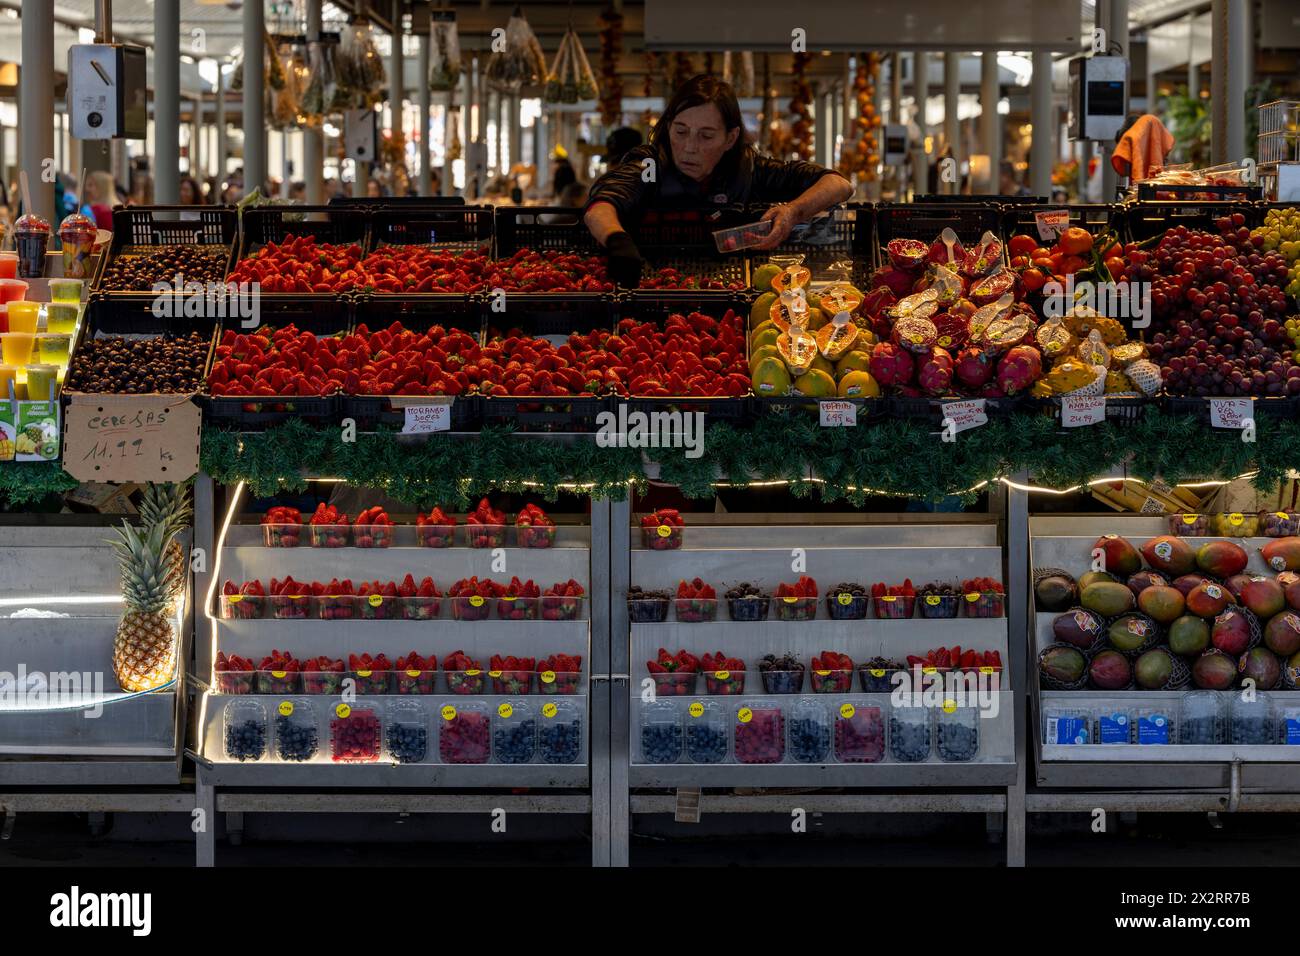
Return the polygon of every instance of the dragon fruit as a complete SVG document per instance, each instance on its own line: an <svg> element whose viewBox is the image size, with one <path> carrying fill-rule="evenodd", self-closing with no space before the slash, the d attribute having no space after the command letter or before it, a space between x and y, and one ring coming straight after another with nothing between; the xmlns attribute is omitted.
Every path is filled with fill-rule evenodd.
<svg viewBox="0 0 1300 956"><path fill-rule="evenodd" d="M961 350L957 355L954 372L958 380L968 388L977 389L988 383L993 377L995 370L991 353L977 348L969 347Z"/></svg>
<svg viewBox="0 0 1300 956"><path fill-rule="evenodd" d="M1008 395L1014 395L1029 388L1042 375L1042 363L1040 351L1032 346L1018 345L1009 350L1001 359L997 366L997 385Z"/></svg>
<svg viewBox="0 0 1300 956"><path fill-rule="evenodd" d="M870 288L885 287L898 299L910 294L916 277L913 273L900 269L886 266L878 269L871 275Z"/></svg>
<svg viewBox="0 0 1300 956"><path fill-rule="evenodd" d="M907 351L890 342L881 342L873 348L869 364L870 373L882 387L896 387L908 384L911 380L913 372L913 359Z"/></svg>
<svg viewBox="0 0 1300 956"><path fill-rule="evenodd" d="M930 354L920 368L918 374L918 383L925 393L932 396L950 394L954 368L953 359L945 349L936 347L932 349Z"/></svg>

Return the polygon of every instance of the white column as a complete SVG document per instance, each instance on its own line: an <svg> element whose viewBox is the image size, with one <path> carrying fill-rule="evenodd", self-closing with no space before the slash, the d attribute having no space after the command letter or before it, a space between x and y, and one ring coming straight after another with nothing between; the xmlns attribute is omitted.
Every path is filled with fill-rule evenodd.
<svg viewBox="0 0 1300 956"><path fill-rule="evenodd" d="M154 87L155 151L153 166L155 189L155 202L160 205L175 204L179 198L179 157L180 97L179 82L180 54L179 31L179 5L174 3L155 3L154 8L154 60L153 83Z"/></svg>
<svg viewBox="0 0 1300 956"><path fill-rule="evenodd" d="M949 145L950 152L957 166L958 171L955 182L948 184L940 183L940 192L954 194L960 191L960 167L963 154L960 129L959 112L960 80L960 52L945 52L945 109L944 120L945 138Z"/></svg>
<svg viewBox="0 0 1300 956"><path fill-rule="evenodd" d="M981 115L979 124L981 148L988 157L989 167L989 182L975 190L991 193L997 192L1003 142L1001 120L998 110L998 103L1000 99L999 69L996 50L983 50L981 57Z"/></svg>
<svg viewBox="0 0 1300 956"><path fill-rule="evenodd" d="M1053 162L1053 136L1055 129L1052 106L1051 73L1051 53L1035 51L1032 55L1033 69L1030 92L1031 100L1031 121L1033 132L1030 159L1030 190L1035 195L1051 196L1051 173ZM1081 178L1086 176L1086 162L1080 169Z"/></svg>
<svg viewBox="0 0 1300 956"><path fill-rule="evenodd" d="M264 107L264 78L262 69L264 45L264 6L259 1L243 4L243 47L246 57L243 75L242 127L244 139L243 160L245 194L265 183L267 172L267 138ZM169 4L155 4L156 10Z"/></svg>
<svg viewBox="0 0 1300 956"><path fill-rule="evenodd" d="M1108 48L1118 47L1121 55L1129 59L1129 80L1132 81L1132 66L1130 52L1128 21L1129 17L1129 0L1108 0L1109 6L1108 27ZM1114 151L1116 145L1113 140L1101 142L1099 161L1102 168L1102 202L1111 202L1115 199L1118 176L1110 162L1110 158ZM1104 5L1107 0L1100 0Z"/></svg>
<svg viewBox="0 0 1300 956"><path fill-rule="evenodd" d="M216 169L217 189L221 189L227 175L228 140L226 112L226 85L225 75L222 69L223 63L218 60L218 72L215 91L216 101Z"/></svg>

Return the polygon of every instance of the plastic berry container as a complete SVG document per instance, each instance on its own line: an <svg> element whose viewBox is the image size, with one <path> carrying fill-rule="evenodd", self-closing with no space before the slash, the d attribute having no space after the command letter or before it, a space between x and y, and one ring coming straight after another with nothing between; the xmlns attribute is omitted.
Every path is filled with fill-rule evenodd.
<svg viewBox="0 0 1300 956"><path fill-rule="evenodd" d="M814 694L837 694L848 693L852 690L853 678L853 669L810 669L809 673L810 689Z"/></svg>
<svg viewBox="0 0 1300 956"><path fill-rule="evenodd" d="M312 616L311 598L307 595L273 595L269 597L273 620L304 620Z"/></svg>
<svg viewBox="0 0 1300 956"><path fill-rule="evenodd" d="M885 755L885 725L880 707L867 703L850 701L842 704L836 709L834 739L834 752L837 760L846 763L877 763L883 760Z"/></svg>
<svg viewBox="0 0 1300 956"><path fill-rule="evenodd" d="M999 592L991 591L966 592L962 597L962 603L967 618L1000 618L1005 616L1005 595Z"/></svg>
<svg viewBox="0 0 1300 956"><path fill-rule="evenodd" d="M661 598L628 598L628 605L629 621L633 624L660 623L666 622L670 598L666 596Z"/></svg>
<svg viewBox="0 0 1300 956"><path fill-rule="evenodd" d="M334 762L347 763L366 763L379 761L382 741L382 720L378 708L370 705L337 704L330 718L331 758Z"/></svg>
<svg viewBox="0 0 1300 956"><path fill-rule="evenodd" d="M216 687L219 693L225 695L248 695L255 692L256 671L216 671L215 676Z"/></svg>
<svg viewBox="0 0 1300 956"><path fill-rule="evenodd" d="M650 764L669 764L679 762L683 752L683 732L681 711L676 701L657 700L641 704L639 720L641 753L643 761Z"/></svg>
<svg viewBox="0 0 1300 956"><path fill-rule="evenodd" d="M258 669L256 673L257 679L257 693L267 695L279 695L294 694L299 691L300 683L300 671L290 671Z"/></svg>
<svg viewBox="0 0 1300 956"><path fill-rule="evenodd" d="M416 530L418 543L421 547L442 549L454 547L456 527L455 525L427 524L417 526Z"/></svg>
<svg viewBox="0 0 1300 956"><path fill-rule="evenodd" d="M428 717L423 703L412 700L397 700L388 702L385 735L387 759L399 764L424 763L428 758Z"/></svg>
<svg viewBox="0 0 1300 956"><path fill-rule="evenodd" d="M656 695L664 697L678 697L696 694L698 671L674 671L672 672L652 673Z"/></svg>
<svg viewBox="0 0 1300 956"><path fill-rule="evenodd" d="M320 595L314 601L316 618L322 620L354 620L358 615L358 598L354 595Z"/></svg>
<svg viewBox="0 0 1300 956"><path fill-rule="evenodd" d="M440 617L442 602L442 598L433 596L405 596L398 599L401 619L409 621L426 620L436 620Z"/></svg>
<svg viewBox="0 0 1300 956"><path fill-rule="evenodd" d="M1132 713L1127 709L1108 704L1098 708L1094 716L1094 728L1093 739L1097 744L1112 745L1128 745L1135 742L1135 721Z"/></svg>
<svg viewBox="0 0 1300 956"><path fill-rule="evenodd" d="M531 525L527 526L516 526L516 543L517 547L529 549L543 549L553 547L557 536L557 527L553 525L548 526L540 525Z"/></svg>
<svg viewBox="0 0 1300 956"><path fill-rule="evenodd" d="M561 696L578 694L581 686L581 672L564 672L544 670L537 673L537 692L541 695L557 695Z"/></svg>
<svg viewBox="0 0 1300 956"><path fill-rule="evenodd" d="M1225 743L1227 722L1226 717L1226 702L1219 693L1211 690L1198 690L1185 693L1180 698L1180 715L1178 741L1179 745L1219 745Z"/></svg>
<svg viewBox="0 0 1300 956"><path fill-rule="evenodd" d="M902 595L883 595L872 598L874 618L887 620L910 619L913 615L915 607L915 597Z"/></svg>
<svg viewBox="0 0 1300 956"><path fill-rule="evenodd" d="M802 698L791 707L787 722L788 744L790 756L796 762L808 764L825 762L830 751L832 735L830 711L825 703L815 698Z"/></svg>
<svg viewBox="0 0 1300 956"><path fill-rule="evenodd" d="M496 695L517 696L531 694L535 675L533 671L509 670L492 670L487 673L492 682L492 693Z"/></svg>
<svg viewBox="0 0 1300 956"><path fill-rule="evenodd" d="M1177 722L1174 707L1138 707L1135 714L1136 734L1136 742L1140 745L1169 745L1177 742Z"/></svg>
<svg viewBox="0 0 1300 956"><path fill-rule="evenodd" d="M499 703L491 719L493 755L496 762L504 764L527 764L534 760L537 747L537 722L532 705L525 700L511 699Z"/></svg>
<svg viewBox="0 0 1300 956"><path fill-rule="evenodd" d="M729 716L720 702L709 700L698 700L690 703L686 708L685 729L685 748L688 759L696 764L716 764L726 762L729 750Z"/></svg>
<svg viewBox="0 0 1300 956"><path fill-rule="evenodd" d="M453 619L458 621L473 622L487 620L491 613L491 603L489 599L479 595L459 595L447 599L451 606Z"/></svg>
<svg viewBox="0 0 1300 956"><path fill-rule="evenodd" d="M232 595L220 595L220 617L224 620L257 620L265 617L266 599L264 595L254 595L234 594Z"/></svg>
<svg viewBox="0 0 1300 956"><path fill-rule="evenodd" d="M771 603L770 595L748 595L742 597L726 599L729 617L732 622L754 623L767 620Z"/></svg>
<svg viewBox="0 0 1300 956"><path fill-rule="evenodd" d="M750 701L741 701L736 711L733 725L736 761L743 764L769 764L783 762L785 746L784 716L781 706L770 702L754 700Z"/></svg>
<svg viewBox="0 0 1300 956"><path fill-rule="evenodd" d="M352 526L344 524L308 524L310 546L314 548L340 548L349 546L351 539Z"/></svg>
<svg viewBox="0 0 1300 956"><path fill-rule="evenodd" d="M357 597L357 604L360 620L395 620L401 618L405 599L399 597L372 593Z"/></svg>
<svg viewBox="0 0 1300 956"><path fill-rule="evenodd" d="M935 749L940 760L947 762L968 762L976 759L980 750L979 709L972 707L955 707L951 709L945 706L935 716Z"/></svg>
<svg viewBox="0 0 1300 956"><path fill-rule="evenodd" d="M584 708L578 700L554 700L541 705L537 728L538 755L542 762L549 764L570 764L579 762L582 754Z"/></svg>
<svg viewBox="0 0 1300 956"><path fill-rule="evenodd" d="M924 762L930 758L932 750L930 711L922 707L891 707L888 732L889 751L894 760L907 763Z"/></svg>
<svg viewBox="0 0 1300 956"><path fill-rule="evenodd" d="M552 596L544 595L539 599L540 613L540 619L546 621L571 621L587 619L583 609L587 598L583 596Z"/></svg>
<svg viewBox="0 0 1300 956"><path fill-rule="evenodd" d="M540 598L534 597L520 597L504 596L496 599L497 619L504 621L533 621L538 619L540 607Z"/></svg>
<svg viewBox="0 0 1300 956"><path fill-rule="evenodd" d="M1192 513L1176 513L1169 516L1168 523L1170 533L1175 536L1204 537L1209 534L1209 516Z"/></svg>
<svg viewBox="0 0 1300 956"><path fill-rule="evenodd" d="M1088 745L1092 740L1092 723L1091 714L1087 709L1075 707L1048 706L1044 708L1043 723L1043 743L1047 745Z"/></svg>
<svg viewBox="0 0 1300 956"><path fill-rule="evenodd" d="M718 603L717 599L693 598L673 598L674 610L676 622L685 624L710 623L717 621Z"/></svg>
<svg viewBox="0 0 1300 956"><path fill-rule="evenodd" d="M291 548L298 547L301 541L303 524L261 524L264 546L270 548Z"/></svg>
<svg viewBox="0 0 1300 956"><path fill-rule="evenodd" d="M813 597L800 597L788 596L775 599L775 619L782 622L805 622L814 620L817 616L818 600Z"/></svg>
<svg viewBox="0 0 1300 956"><path fill-rule="evenodd" d="M642 548L646 550L678 550L683 547L684 539L684 526L677 526L666 524L662 524L654 526L641 528Z"/></svg>
<svg viewBox="0 0 1300 956"><path fill-rule="evenodd" d="M480 695L485 693L487 678L485 672L479 669L468 669L466 670L450 670L444 671L448 693L460 696L467 696Z"/></svg>
<svg viewBox="0 0 1300 956"><path fill-rule="evenodd" d="M360 549L378 549L391 547L395 525L379 525L353 525L353 546Z"/></svg>
<svg viewBox="0 0 1300 956"><path fill-rule="evenodd" d="M223 712L224 751L227 759L242 762L261 761L267 753L268 724L266 708L261 702L252 700L238 700L227 703Z"/></svg>
<svg viewBox="0 0 1300 956"><path fill-rule="evenodd" d="M889 667L890 668L874 667L869 664L860 664L857 668L860 689L864 693L891 693L894 689L893 676L903 668Z"/></svg>
<svg viewBox="0 0 1300 956"><path fill-rule="evenodd" d="M745 670L704 670L705 690L706 694L718 696L736 696L744 693L746 674Z"/></svg>
<svg viewBox="0 0 1300 956"><path fill-rule="evenodd" d="M451 764L482 764L488 762L491 752L490 716L487 703L482 701L459 701L441 707L439 715L439 752L443 762Z"/></svg>
<svg viewBox="0 0 1300 956"><path fill-rule="evenodd" d="M299 763L309 761L316 757L319 749L319 737L316 711L311 701L304 698L287 698L275 704L274 731L274 748L277 759L282 762Z"/></svg>
<svg viewBox="0 0 1300 956"><path fill-rule="evenodd" d="M1272 712L1271 698L1266 693L1257 693L1254 701L1249 702L1242 700L1242 694L1232 695L1229 726L1230 743L1237 745L1273 745L1279 742L1278 728Z"/></svg>
<svg viewBox="0 0 1300 956"><path fill-rule="evenodd" d="M869 605L869 597L866 593L856 594L851 592L843 591L825 594L825 603L829 619L839 621L862 620L867 617Z"/></svg>
<svg viewBox="0 0 1300 956"><path fill-rule="evenodd" d="M924 619L950 619L958 617L961 600L959 595L953 594L924 594L917 597L916 605L920 617Z"/></svg>
<svg viewBox="0 0 1300 956"><path fill-rule="evenodd" d="M1259 534L1268 537L1284 537L1297 535L1300 531L1300 512L1288 511L1261 511L1258 515L1258 526Z"/></svg>
<svg viewBox="0 0 1300 956"><path fill-rule="evenodd" d="M411 668L403 670L396 670L391 672L391 688L393 693L400 696L428 696L436 693L437 671Z"/></svg>
<svg viewBox="0 0 1300 956"><path fill-rule="evenodd" d="M338 693L342 685L342 681L346 675L343 670L337 671L301 671L302 693L310 695L334 695Z"/></svg>
<svg viewBox="0 0 1300 956"><path fill-rule="evenodd" d="M391 670L353 670L348 674L353 680L356 693L360 695L385 695L389 691Z"/></svg>
<svg viewBox="0 0 1300 956"><path fill-rule="evenodd" d="M471 548L483 549L492 548L502 548L506 547L507 525L466 524L464 528L467 536L467 545Z"/></svg>
<svg viewBox="0 0 1300 956"><path fill-rule="evenodd" d="M760 670L761 681L766 694L781 695L789 695L801 693L803 685L805 670L801 665L799 669L785 670Z"/></svg>

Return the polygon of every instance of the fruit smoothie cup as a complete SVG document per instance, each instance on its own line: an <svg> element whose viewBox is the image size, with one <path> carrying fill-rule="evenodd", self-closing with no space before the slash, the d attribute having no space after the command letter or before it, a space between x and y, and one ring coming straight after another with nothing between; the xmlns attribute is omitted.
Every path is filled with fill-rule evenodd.
<svg viewBox="0 0 1300 956"><path fill-rule="evenodd" d="M97 228L93 220L79 213L74 213L63 219L58 231L61 242L64 275L71 278L85 278L88 265L97 235Z"/></svg>
<svg viewBox="0 0 1300 956"><path fill-rule="evenodd" d="M26 367L28 398L33 401L50 401L58 397L58 366L50 364L33 364Z"/></svg>
<svg viewBox="0 0 1300 956"><path fill-rule="evenodd" d="M22 278L44 277L46 268L46 254L52 230L48 221L33 212L20 217L15 224L13 232L18 256L18 273Z"/></svg>
<svg viewBox="0 0 1300 956"><path fill-rule="evenodd" d="M83 286L83 280L79 278L61 278L57 279L50 279L51 302L80 304Z"/></svg>
<svg viewBox="0 0 1300 956"><path fill-rule="evenodd" d="M10 332L36 333L39 319L40 302L14 301L7 304L7 312Z"/></svg>
<svg viewBox="0 0 1300 956"><path fill-rule="evenodd" d="M29 283L19 278L4 277L0 279L0 304L23 300L29 288Z"/></svg>
<svg viewBox="0 0 1300 956"><path fill-rule="evenodd" d="M0 252L0 279L16 279L17 275L18 256L16 252Z"/></svg>
<svg viewBox="0 0 1300 956"><path fill-rule="evenodd" d="M12 332L0 333L0 355L3 359L4 364L10 366L24 366L30 363L35 339L35 335L30 332Z"/></svg>
<svg viewBox="0 0 1300 956"><path fill-rule="evenodd" d="M48 333L62 333L70 335L75 331L80 311L79 305L71 303L51 302L46 307L46 325Z"/></svg>
<svg viewBox="0 0 1300 956"><path fill-rule="evenodd" d="M71 343L71 336L67 333L45 333L37 335L37 350L41 364L49 364L65 368L69 363Z"/></svg>

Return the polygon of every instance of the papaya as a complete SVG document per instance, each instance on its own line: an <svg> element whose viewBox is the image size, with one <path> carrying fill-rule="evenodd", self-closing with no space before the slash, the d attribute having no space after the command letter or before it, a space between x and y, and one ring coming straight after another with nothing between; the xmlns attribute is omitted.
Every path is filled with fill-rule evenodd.
<svg viewBox="0 0 1300 956"><path fill-rule="evenodd" d="M751 377L753 390L756 395L768 397L783 396L789 393L791 385L790 374L783 360L778 357L769 356L760 360L754 368Z"/></svg>
<svg viewBox="0 0 1300 956"><path fill-rule="evenodd" d="M756 350L765 345L776 345L781 332L774 324L769 324L756 332L751 336L750 345L751 350Z"/></svg>
<svg viewBox="0 0 1300 956"><path fill-rule="evenodd" d="M870 354L869 350L854 349L840 358L835 366L836 377L841 377L850 372L855 371L865 372L869 371Z"/></svg>
<svg viewBox="0 0 1300 956"><path fill-rule="evenodd" d="M753 285L755 289L761 292L772 291L772 281L781 271L779 267L769 263L758 267L754 272L753 281Z"/></svg>
<svg viewBox="0 0 1300 956"><path fill-rule="evenodd" d="M840 379L838 387L838 396L844 398L874 398L879 397L881 393L880 386L872 376L866 371L853 370L845 373Z"/></svg>
<svg viewBox="0 0 1300 956"><path fill-rule="evenodd" d="M833 398L837 396L837 389L833 377L828 373L817 368L813 368L794 381L793 387L796 392L804 396L815 398Z"/></svg>
<svg viewBox="0 0 1300 956"><path fill-rule="evenodd" d="M765 321L770 321L771 308L777 297L775 293L769 291L764 293L757 298L751 310L750 316L751 326L756 328Z"/></svg>

